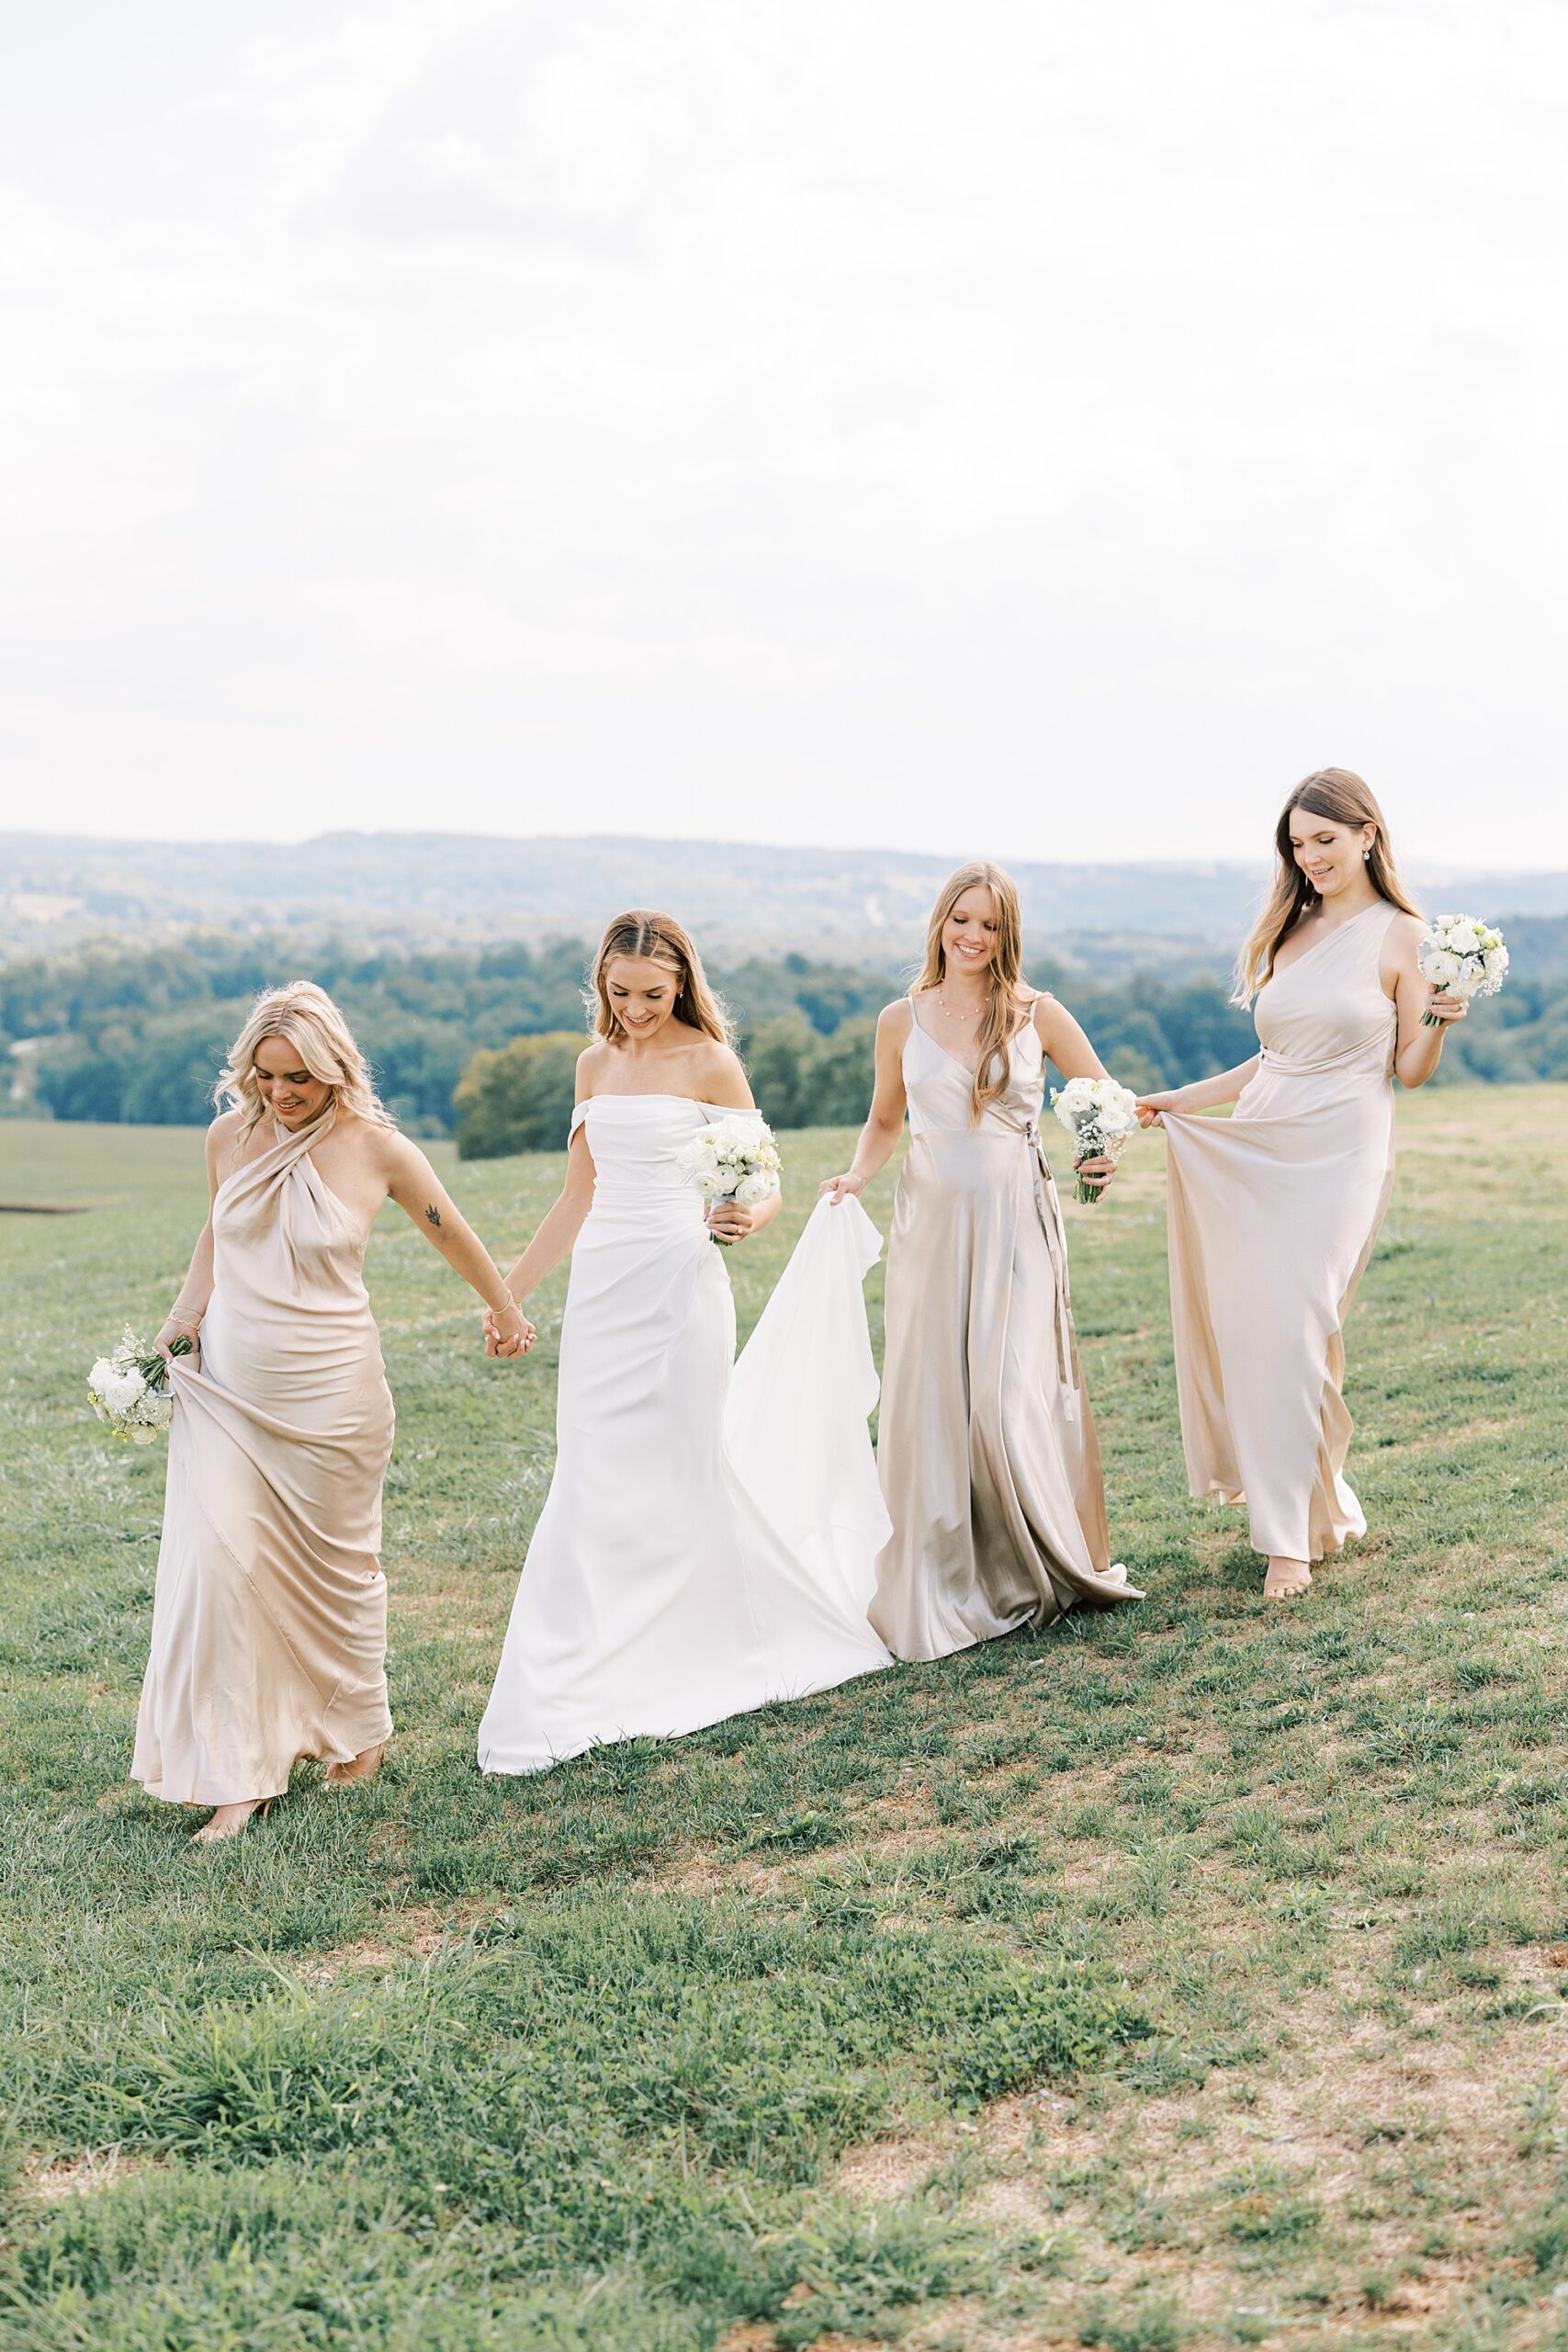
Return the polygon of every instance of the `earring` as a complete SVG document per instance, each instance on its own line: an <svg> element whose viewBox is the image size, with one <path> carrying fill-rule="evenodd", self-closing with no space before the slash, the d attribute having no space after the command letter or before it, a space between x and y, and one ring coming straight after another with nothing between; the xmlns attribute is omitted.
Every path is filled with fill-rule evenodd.
<svg viewBox="0 0 1568 2352"><path fill-rule="evenodd" d="M1363 863L1370 862L1371 848L1363 850Z"/></svg>

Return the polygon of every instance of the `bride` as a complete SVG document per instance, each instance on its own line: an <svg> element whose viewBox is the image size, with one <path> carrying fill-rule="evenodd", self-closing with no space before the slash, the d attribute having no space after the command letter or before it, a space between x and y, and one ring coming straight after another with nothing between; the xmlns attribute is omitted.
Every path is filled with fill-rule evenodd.
<svg viewBox="0 0 1568 2352"><path fill-rule="evenodd" d="M830 1213L814 1216L734 1375L735 1313L721 1240L739 1244L772 1222L781 1203L717 1203L708 1214L679 1168L680 1153L711 1116L753 1112L748 1083L691 940L672 918L637 909L610 923L592 965L595 1038L580 1057L565 1186L506 1281L519 1305L570 1250L574 1256L560 1340L556 1473L526 1558L478 1747L483 1771L533 1773L605 1741L680 1735L780 1699L826 1689L891 1662L866 1620L875 1554L886 1533L865 1421L876 1390L859 1283L880 1246L868 1218L844 1229ZM486 1342L491 1353L517 1353L519 1341L494 1328Z"/></svg>

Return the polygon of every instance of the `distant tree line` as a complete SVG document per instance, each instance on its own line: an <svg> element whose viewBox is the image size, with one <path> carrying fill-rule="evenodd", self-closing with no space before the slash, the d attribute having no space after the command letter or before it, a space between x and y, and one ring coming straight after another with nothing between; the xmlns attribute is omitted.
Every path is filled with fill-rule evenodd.
<svg viewBox="0 0 1568 2352"><path fill-rule="evenodd" d="M59 956L0 963L0 1053L10 1074L3 1108L58 1118L178 1125L205 1122L222 1057L259 989L308 973L337 997L373 1063L384 1101L412 1133L457 1136L468 1158L559 1145L570 1115L574 1062L584 1035L581 985L589 951L583 944L504 944L472 952L367 951L349 944L211 932L150 943L109 939ZM735 1017L757 1099L777 1126L857 1123L869 1099L875 1012L907 986L907 976L793 956L752 958L712 975ZM1230 1005L1217 976L1098 979L1032 955L1031 978L1065 997L1114 1073L1139 1089L1178 1084L1246 1058L1255 1044L1249 1018ZM1443 1078L1496 1081L1568 1078L1568 975L1516 970L1500 999L1483 1005L1446 1047Z"/></svg>

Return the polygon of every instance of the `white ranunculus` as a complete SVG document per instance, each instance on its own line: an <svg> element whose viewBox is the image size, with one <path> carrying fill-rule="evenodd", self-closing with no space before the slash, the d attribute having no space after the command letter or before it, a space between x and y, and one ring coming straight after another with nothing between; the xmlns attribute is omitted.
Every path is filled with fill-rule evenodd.
<svg viewBox="0 0 1568 2352"><path fill-rule="evenodd" d="M738 1187L734 1196L739 1204L748 1208L754 1207L773 1195L779 1189L777 1179L767 1171L760 1170L746 1177Z"/></svg>
<svg viewBox="0 0 1568 2352"><path fill-rule="evenodd" d="M1459 978L1461 967L1458 957L1445 949L1434 947L1424 951L1421 957L1421 967L1427 978L1435 986L1441 988L1450 988Z"/></svg>

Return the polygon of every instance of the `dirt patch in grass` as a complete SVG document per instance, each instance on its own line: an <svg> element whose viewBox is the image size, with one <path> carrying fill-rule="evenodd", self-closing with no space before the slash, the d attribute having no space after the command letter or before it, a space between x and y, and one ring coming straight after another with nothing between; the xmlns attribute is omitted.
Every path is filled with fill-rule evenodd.
<svg viewBox="0 0 1568 2352"><path fill-rule="evenodd" d="M1270 2061L1241 2070L1216 2067L1198 2088L1145 2095L1129 2083L1101 2084L1081 2098L1050 2088L999 2101L976 2120L855 2146L840 2161L836 2182L846 2194L875 2203L908 2197L967 2148L970 2216L986 2225L1047 2237L1067 2231L1077 2251L1070 2296L1085 2310L1090 2290L1117 2302L1159 2289L1179 2302L1190 2347L1235 2340L1234 2322L1302 2326L1302 2306L1314 2308L1325 2342L1377 2325L1404 2338L1442 2325L1461 2294L1521 2272L1510 2239L1550 2187L1551 2150L1528 2162L1527 2108L1563 2050L1542 2016L1473 2025L1435 2004L1397 2030L1360 2007L1360 1969L1345 1961L1329 1985L1292 1998ZM1510 1976L1552 2003L1567 1947L1534 1945L1505 1957ZM1046 2331L1013 2338L1020 2346L1064 2341L1055 2312ZM1321 2266L1330 2254L1338 2278L1325 2301Z"/></svg>
<svg viewBox="0 0 1568 2352"><path fill-rule="evenodd" d="M20 2194L54 2203L73 2197L94 2195L116 2182L152 2168L165 2168L168 2159L141 2154L128 2154L117 2146L84 2152L72 2158L41 2164L34 2157L23 2168L18 2184Z"/></svg>
<svg viewBox="0 0 1568 2352"><path fill-rule="evenodd" d="M351 1973L382 1973L413 1956L428 1959L446 1946L460 1943L477 1924L508 1907L495 1900L468 1901L443 1906L408 1906L389 1916L383 1933L310 1954L302 1962L300 1973L307 1983L325 1985Z"/></svg>

